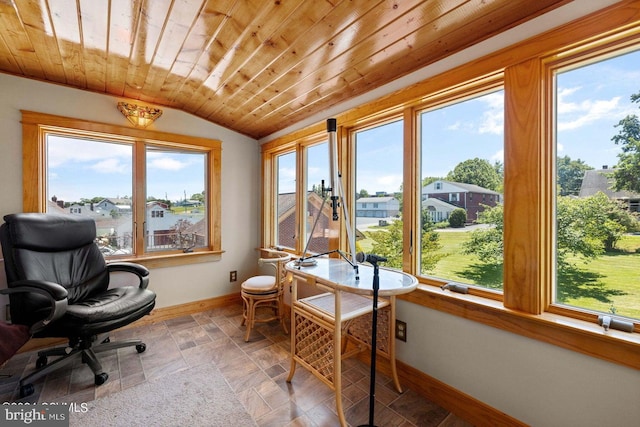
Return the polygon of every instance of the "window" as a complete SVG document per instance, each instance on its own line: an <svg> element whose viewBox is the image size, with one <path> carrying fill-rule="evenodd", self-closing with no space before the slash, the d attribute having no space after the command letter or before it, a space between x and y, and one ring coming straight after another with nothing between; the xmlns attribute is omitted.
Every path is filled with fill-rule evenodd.
<svg viewBox="0 0 640 427"><path fill-rule="evenodd" d="M93 123L23 111L23 145L25 153L24 176L38 176L36 190L24 189L24 210L28 212L56 212L90 216L96 223L99 244L105 255L135 258L141 260L194 252L191 259L183 257L181 262L197 262L196 258L220 252L219 222L220 218L220 142L178 135L162 134L163 139L159 140L154 132Z"/></svg>
<svg viewBox="0 0 640 427"><path fill-rule="evenodd" d="M305 230L306 240L300 244L307 247L308 253L318 254L330 252L330 239L337 238L337 222L332 220L332 210L330 200L331 192L326 190L331 187L329 161L329 146L327 141L306 147L306 172L307 182L306 186L307 192L307 220L305 224Z"/></svg>
<svg viewBox="0 0 640 427"><path fill-rule="evenodd" d="M355 186L359 197L369 197L369 195L386 194L398 200L402 200L403 170L403 120L398 120L366 129L353 132L356 161ZM363 205L363 210L356 213L356 229L361 232L364 237L357 241L357 250L384 256L387 260L384 265L391 268L402 268L402 244L403 228L402 213L400 209L390 210L384 213L387 225L378 228L381 219L376 203L371 203L372 208L368 209Z"/></svg>
<svg viewBox="0 0 640 427"><path fill-rule="evenodd" d="M276 214L275 225L277 239L275 243L278 246L291 249L297 249L296 243L297 239L297 221L296 186L296 152L292 152L276 156L277 186Z"/></svg>
<svg viewBox="0 0 640 427"><path fill-rule="evenodd" d="M638 145L640 106L640 87L632 76L637 76L640 59L640 50L584 63L570 63L555 70L555 86L556 172L557 177L555 251L556 265L553 301L557 305L640 319L640 285L637 279L637 267L640 263L640 224L636 206L640 196L640 186L637 179L640 174L640 151Z"/></svg>
<svg viewBox="0 0 640 427"><path fill-rule="evenodd" d="M503 176L502 171L504 139L503 130L504 90L493 90L478 96L425 111L419 114L422 160L421 193L421 239L420 274L496 290L502 290L502 206L492 201L487 202L483 193L482 203L460 196L469 190L497 193L503 191ZM446 180L448 193L443 194L437 191L443 189L442 180Z"/></svg>

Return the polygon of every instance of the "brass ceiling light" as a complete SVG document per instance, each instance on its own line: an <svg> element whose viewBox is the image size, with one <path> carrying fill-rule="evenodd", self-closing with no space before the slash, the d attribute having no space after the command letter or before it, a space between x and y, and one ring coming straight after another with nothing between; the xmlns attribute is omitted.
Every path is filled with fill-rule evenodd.
<svg viewBox="0 0 640 427"><path fill-rule="evenodd" d="M140 106L135 104L124 102L118 102L118 109L135 127L144 128L148 126L161 116L163 112L161 109L144 106Z"/></svg>

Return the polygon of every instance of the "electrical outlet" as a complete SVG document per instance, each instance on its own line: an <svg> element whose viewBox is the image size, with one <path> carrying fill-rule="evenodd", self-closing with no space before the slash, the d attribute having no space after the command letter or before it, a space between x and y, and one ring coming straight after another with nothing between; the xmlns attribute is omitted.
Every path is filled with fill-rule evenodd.
<svg viewBox="0 0 640 427"><path fill-rule="evenodd" d="M396 339L406 342L407 340L407 323L396 319L395 330L395 335Z"/></svg>
<svg viewBox="0 0 640 427"><path fill-rule="evenodd" d="M230 282L234 282L237 281L237 271L231 271L230 274Z"/></svg>

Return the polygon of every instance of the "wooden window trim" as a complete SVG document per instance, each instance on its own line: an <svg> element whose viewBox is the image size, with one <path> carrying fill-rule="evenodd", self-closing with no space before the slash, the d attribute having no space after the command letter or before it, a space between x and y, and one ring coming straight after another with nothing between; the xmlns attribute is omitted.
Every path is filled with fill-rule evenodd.
<svg viewBox="0 0 640 427"><path fill-rule="evenodd" d="M174 252L141 254L117 259L134 261L149 267L162 267L214 261L221 259L221 194L221 141L203 138L126 127L22 110L23 152L23 212L46 212L45 149L45 135L57 129L62 133L105 138L111 140L120 140L133 144L134 150L145 150L146 143L182 149L191 147L209 154L208 159L207 193L209 197L209 216L208 221L209 247L196 250L191 253ZM141 165L134 165L134 205L145 204L145 178L139 173ZM134 155L137 163L145 156ZM136 232L136 238L140 244L141 232ZM146 214L143 210L133 214L137 216Z"/></svg>
<svg viewBox="0 0 640 427"><path fill-rule="evenodd" d="M522 143L505 145L505 175L511 182L505 182L505 216L520 213L524 206L535 207L526 211L522 220L505 223L505 262L504 303L498 298L468 294L455 294L438 288L443 283L433 278L420 278L419 290L398 298L424 307L437 310L634 369L640 369L640 332L630 333L612 330L605 331L593 321L594 315L582 313L578 310L566 310L550 305L553 268L552 233L553 194L550 190L553 180L553 154L549 126L549 94L544 87L545 72L543 60L582 54L594 48L601 50L620 47L640 33L640 0L627 0L611 6L568 24L488 55L336 116L340 131L367 122L368 118L401 108L405 115L405 135L415 135L418 126L413 119L415 109L440 98L444 92L465 84L476 82L495 73L505 73L505 138ZM405 138L405 215L416 212L415 188L418 178L415 139ZM311 134L323 131L323 122L263 144L264 154L283 145L295 145L297 141ZM411 273L416 269L415 259L410 255L409 236L415 241L416 219L406 221L404 270ZM523 161L523 170L511 161Z"/></svg>

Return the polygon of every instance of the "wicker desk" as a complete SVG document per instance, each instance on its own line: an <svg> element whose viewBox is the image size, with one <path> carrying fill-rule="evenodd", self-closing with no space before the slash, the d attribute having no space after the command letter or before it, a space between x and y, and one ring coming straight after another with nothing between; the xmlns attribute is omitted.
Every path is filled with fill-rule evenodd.
<svg viewBox="0 0 640 427"><path fill-rule="evenodd" d="M341 396L341 361L354 353L345 353L347 336L359 343L365 348L371 344L371 314L373 310L372 293L373 267L363 264L359 265L359 281L352 266L344 260L339 259L317 258L317 265L297 267L293 261L284 266L295 278L292 285L291 342L291 367L287 382L292 380L297 362L305 367L335 391L336 397L336 408L342 427L347 425L343 412ZM414 276L394 270L380 268L379 274L380 282L378 306L378 331L376 343L377 351L389 359L394 383L397 390L402 391L397 375L395 359L395 295L414 291L418 283ZM298 283L309 283L327 292L298 300L297 293Z"/></svg>

